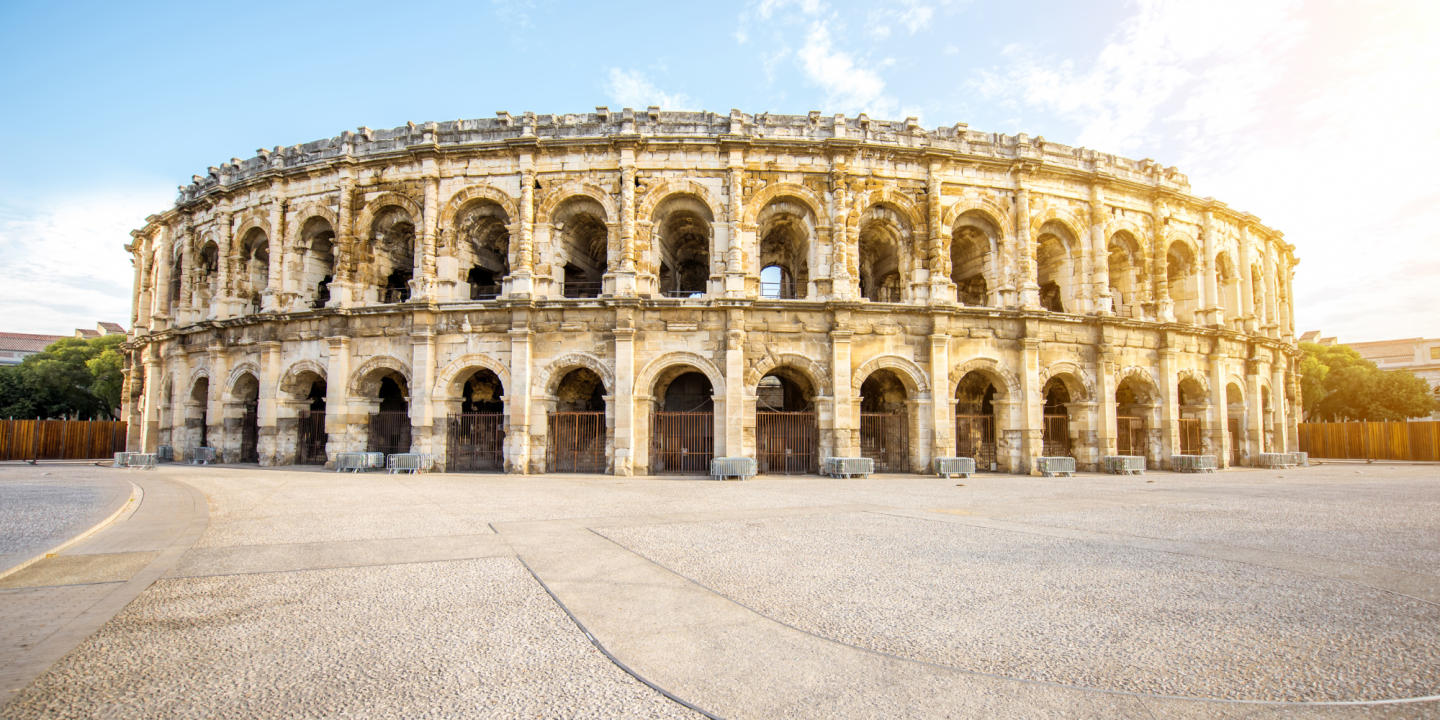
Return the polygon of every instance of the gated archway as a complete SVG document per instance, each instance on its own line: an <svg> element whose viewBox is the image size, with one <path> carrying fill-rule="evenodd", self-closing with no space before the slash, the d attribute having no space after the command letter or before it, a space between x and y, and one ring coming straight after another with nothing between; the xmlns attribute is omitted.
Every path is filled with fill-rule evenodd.
<svg viewBox="0 0 1440 720"><path fill-rule="evenodd" d="M714 421L713 386L705 374L689 368L678 368L661 374L655 384L654 395L659 398L657 408L651 414L651 434L650 472L654 475L687 474L708 474L710 461L714 456Z"/></svg>
<svg viewBox="0 0 1440 720"><path fill-rule="evenodd" d="M377 392L378 410L370 415L367 442L367 451L389 454L409 453L411 446L411 426L408 403L408 394L404 378L395 372L391 371L379 380Z"/></svg>
<svg viewBox="0 0 1440 720"><path fill-rule="evenodd" d="M605 388L601 377L587 367L570 370L558 383L555 390L555 410L548 414L547 457L547 470L551 472L572 473L603 473L606 468L606 449Z"/></svg>
<svg viewBox="0 0 1440 720"><path fill-rule="evenodd" d="M246 372L237 379L232 390L232 396L239 407L239 452L238 461L242 463L259 463L258 444L259 431L258 418L258 400L259 384L254 375Z"/></svg>
<svg viewBox="0 0 1440 720"><path fill-rule="evenodd" d="M1115 395L1117 411L1117 454L1123 455L1147 457L1147 467L1158 467L1159 458L1155 443L1151 442L1155 424L1150 417L1156 412L1158 395L1154 385L1138 371L1125 376L1118 385Z"/></svg>
<svg viewBox="0 0 1440 720"><path fill-rule="evenodd" d="M956 456L974 458L977 470L993 471L998 469L994 400L997 394L997 387L985 373L977 370L966 373L956 385Z"/></svg>
<svg viewBox="0 0 1440 720"><path fill-rule="evenodd" d="M861 398L860 435L861 455L874 461L874 471L878 473L910 473L908 395L904 383L892 370L881 368L865 379L861 386Z"/></svg>
<svg viewBox="0 0 1440 720"><path fill-rule="evenodd" d="M1071 399L1068 389L1062 381L1053 377L1046 385L1043 392L1045 399L1042 417L1043 422L1042 455L1049 457L1070 457L1073 453L1069 429L1070 424L1067 406Z"/></svg>
<svg viewBox="0 0 1440 720"><path fill-rule="evenodd" d="M311 381L306 397L309 401L309 406L298 413L297 424L296 463L304 465L324 465L327 460L326 403L326 380L316 378Z"/></svg>
<svg viewBox="0 0 1440 720"><path fill-rule="evenodd" d="M446 470L453 472L502 472L504 468L505 413L503 397L504 391L502 382L493 370L485 367L474 371L462 384L462 393L458 408L449 415L447 425L447 441Z"/></svg>
<svg viewBox="0 0 1440 720"><path fill-rule="evenodd" d="M756 445L758 469L761 474L812 474L819 471L819 431L817 414L814 404L815 390L809 378L794 368L780 366L759 380L755 390L756 402Z"/></svg>

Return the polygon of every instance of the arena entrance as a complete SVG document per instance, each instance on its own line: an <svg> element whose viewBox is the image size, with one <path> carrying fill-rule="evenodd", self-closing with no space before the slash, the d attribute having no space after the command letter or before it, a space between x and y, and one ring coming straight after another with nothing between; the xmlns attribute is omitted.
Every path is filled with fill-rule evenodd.
<svg viewBox="0 0 1440 720"><path fill-rule="evenodd" d="M901 380L889 369L881 369L871 374L861 385L861 411L860 436L861 456L874 460L874 472L879 473L910 473L907 401L908 395Z"/></svg>
<svg viewBox="0 0 1440 720"><path fill-rule="evenodd" d="M707 377L699 372L687 372L672 380L665 389L660 407L651 414L651 444L650 471L651 475L684 474L707 475L714 455L714 431L713 386Z"/></svg>
<svg viewBox="0 0 1440 720"><path fill-rule="evenodd" d="M503 387L499 378L491 369L479 369L465 382L460 412L448 416L446 470L450 472L504 472L504 443L505 435L504 420Z"/></svg>
<svg viewBox="0 0 1440 720"><path fill-rule="evenodd" d="M1073 450L1069 430L1069 418L1067 405L1071 400L1068 389L1057 377L1050 380L1044 390L1045 402L1043 413L1042 455L1048 457L1070 457Z"/></svg>
<svg viewBox="0 0 1440 720"><path fill-rule="evenodd" d="M388 455L409 453L411 446L411 423L409 415L408 400L402 380L392 373L381 378L378 394L379 402L378 411L370 416L367 443L367 452L381 452Z"/></svg>
<svg viewBox="0 0 1440 720"><path fill-rule="evenodd" d="M1150 425L1149 416L1158 406L1154 403L1159 394L1151 384L1132 376L1122 380L1116 390L1115 398L1117 410L1117 454L1123 455L1147 457L1147 467L1152 466L1152 460L1159 460L1150 456Z"/></svg>
<svg viewBox="0 0 1440 720"><path fill-rule="evenodd" d="M258 401L259 387L258 380L251 374L247 372L237 380L232 390L232 394L240 403L238 463L259 463L258 442L259 429L258 422Z"/></svg>
<svg viewBox="0 0 1440 720"><path fill-rule="evenodd" d="M547 472L603 474L606 468L606 429L604 387L601 378L588 368L578 368L568 373L557 386L556 410L549 413L547 424Z"/></svg>
<svg viewBox="0 0 1440 720"><path fill-rule="evenodd" d="M762 474L813 474L818 472L819 448L819 427L813 401L814 391L805 377L786 368L780 368L761 379L756 388L756 442L758 470Z"/></svg>
<svg viewBox="0 0 1440 720"><path fill-rule="evenodd" d="M310 408L299 411L297 429L296 463L303 465L324 465L327 460L326 405L325 406L326 384L324 380L315 380L312 384L308 396L310 400Z"/></svg>
<svg viewBox="0 0 1440 720"><path fill-rule="evenodd" d="M977 470L994 471L998 469L994 400L997 392L993 383L981 372L973 371L966 374L957 385L956 396L956 457L969 457L975 460Z"/></svg>

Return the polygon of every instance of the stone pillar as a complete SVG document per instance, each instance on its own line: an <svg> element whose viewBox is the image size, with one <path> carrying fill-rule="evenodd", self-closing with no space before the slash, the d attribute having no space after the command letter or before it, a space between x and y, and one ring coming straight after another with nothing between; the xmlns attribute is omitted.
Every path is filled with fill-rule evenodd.
<svg viewBox="0 0 1440 720"><path fill-rule="evenodd" d="M1160 459L1162 468L1170 469L1170 457L1180 452L1180 404L1178 394L1178 371L1176 365L1176 352L1173 348L1175 343L1170 331L1162 331L1164 346L1158 350L1159 367L1161 438Z"/></svg>
<svg viewBox="0 0 1440 720"><path fill-rule="evenodd" d="M1090 239L1092 259L1091 268L1091 281L1093 285L1094 313L1103 316L1114 316L1112 293L1109 286L1109 258L1108 245L1105 235L1104 186L1098 182L1091 186L1090 213Z"/></svg>
<svg viewBox="0 0 1440 720"><path fill-rule="evenodd" d="M1103 326L1100 329L1100 338L1095 350L1095 387L1097 408L1096 412L1097 452L1100 457L1116 455L1118 430L1116 395L1117 386L1114 375L1114 347L1110 329Z"/></svg>
<svg viewBox="0 0 1440 720"><path fill-rule="evenodd" d="M930 234L930 286L929 295L931 304L952 304L956 302L956 291L954 283L950 277L952 271L950 253L951 235L950 229L944 226L941 203L943 192L943 163L937 158L931 158L929 165L927 184L927 222Z"/></svg>
<svg viewBox="0 0 1440 720"><path fill-rule="evenodd" d="M1245 333L1255 333L1257 329L1254 300L1255 296L1254 279L1252 275L1250 227L1243 224L1240 229L1239 250L1240 276L1242 280L1241 315L1243 319L1243 328Z"/></svg>
<svg viewBox="0 0 1440 720"><path fill-rule="evenodd" d="M142 326L148 330L153 327L154 317L152 295L154 265L155 261L153 250L147 241L137 240L138 286L139 290L134 310L136 328Z"/></svg>
<svg viewBox="0 0 1440 720"><path fill-rule="evenodd" d="M1151 218L1153 237L1153 257L1150 277L1153 283L1156 306L1156 319L1162 322L1175 322L1174 304L1169 294L1168 281L1168 252L1169 242L1165 233L1169 215L1168 208L1163 199L1158 196L1154 199Z"/></svg>
<svg viewBox="0 0 1440 720"><path fill-rule="evenodd" d="M178 338L173 341L174 373L174 380L171 391L171 444L174 460L178 462L186 459L183 452L193 443L188 436L186 424L186 405L190 401L188 384L189 376L188 352L183 344L183 338Z"/></svg>
<svg viewBox="0 0 1440 720"><path fill-rule="evenodd" d="M178 309L174 313L176 327L190 324L196 321L193 305L194 261L194 255L197 251L194 235L194 228L188 215L184 220L184 225L180 239L181 245L181 291Z"/></svg>
<svg viewBox="0 0 1440 720"><path fill-rule="evenodd" d="M350 420L347 395L350 370L350 338L345 336L326 337L329 352L327 360L326 413L327 457L329 462L333 462L335 453L359 451L364 449L353 447L348 436Z"/></svg>
<svg viewBox="0 0 1440 720"><path fill-rule="evenodd" d="M615 343L615 404L614 461L613 474L617 476L631 476L636 449L635 444L636 436L634 418L634 329L628 313L622 320L617 317L617 326L614 331Z"/></svg>
<svg viewBox="0 0 1440 720"><path fill-rule="evenodd" d="M852 333L848 328L848 321L842 325L837 321L836 326L845 328L831 330L831 371L835 437L834 452L836 457L858 457L859 448L855 440L857 425L853 412L853 391L851 387L851 345Z"/></svg>
<svg viewBox="0 0 1440 720"><path fill-rule="evenodd" d="M745 430L747 422L754 427L753 413L746 413L744 330L744 311L732 308L729 312L726 340L725 369L726 397L725 430L723 434L725 439L725 451L728 456L745 456L748 449L753 456L754 450L745 446Z"/></svg>
<svg viewBox="0 0 1440 720"><path fill-rule="evenodd" d="M144 414L142 451L148 453L156 453L160 428L159 401L160 380L163 369L158 353L159 342L151 342L146 345L144 351Z"/></svg>
<svg viewBox="0 0 1440 720"><path fill-rule="evenodd" d="M1225 369L1226 355L1218 348L1209 355L1210 409L1210 428L1218 466L1225 469L1231 466L1231 443L1228 430L1228 421L1229 417L1226 376Z"/></svg>
<svg viewBox="0 0 1440 720"><path fill-rule="evenodd" d="M412 433L412 452L427 454L439 454L436 445L436 429L434 407L431 400L435 381L435 335L430 323L431 319L428 315L417 312L413 320L414 328L411 335L412 353L412 386L409 390L411 398L409 405Z"/></svg>
<svg viewBox="0 0 1440 720"><path fill-rule="evenodd" d="M627 292L620 288L626 285L622 280L617 283L617 295L634 295L633 276L636 271L635 262L635 244L636 204L635 191L636 176L634 147L630 145L620 147L621 192L620 197L620 222L619 275L628 274L632 276Z"/></svg>
<svg viewBox="0 0 1440 720"><path fill-rule="evenodd" d="M271 189L272 196L269 208L268 218L271 233L268 238L267 285L262 292L261 312L274 312L285 308L281 297L285 287L283 283L286 252L284 221L287 204L284 195L284 181L277 178L272 184Z"/></svg>
<svg viewBox="0 0 1440 720"><path fill-rule="evenodd" d="M529 152L521 152L519 156L519 166L521 171L520 188L520 217L518 221L518 240L513 251L514 261L510 276L510 292L515 297L529 297L535 292L533 278L535 215L535 199L534 188L536 181L533 155Z"/></svg>
<svg viewBox="0 0 1440 720"><path fill-rule="evenodd" d="M227 349L221 341L215 339L208 347L208 357L210 373L209 394L205 416L206 430L208 446L216 449L217 462L231 462L238 461L238 454L226 443L225 424L225 399L229 390L227 383L229 371L229 361Z"/></svg>
<svg viewBox="0 0 1440 720"><path fill-rule="evenodd" d="M1208 309L1201 303L1205 314L1203 321L1197 314L1196 323L1215 327L1224 325L1224 315L1223 302L1220 295L1218 280L1219 270L1217 260L1215 222L1214 224L1213 209L1206 208L1203 213L1203 230L1204 274L1202 278L1202 287L1209 304Z"/></svg>
<svg viewBox="0 0 1440 720"><path fill-rule="evenodd" d="M752 232L743 232L743 187L744 163L743 149L731 147L726 154L727 166L727 209L729 230L724 258L725 264L724 296L728 298L744 298L746 270L745 255L747 249L753 256L757 251Z"/></svg>
<svg viewBox="0 0 1440 720"><path fill-rule="evenodd" d="M1288 440L1288 413L1283 356L1277 352L1275 361L1271 363L1272 375L1271 379L1273 415L1274 452L1284 453L1289 451Z"/></svg>
<svg viewBox="0 0 1440 720"><path fill-rule="evenodd" d="M1247 445L1252 465L1256 463L1256 454L1265 452L1264 441L1263 404L1258 360L1246 360L1247 402L1246 407L1247 421L1245 431L1247 438Z"/></svg>
<svg viewBox="0 0 1440 720"><path fill-rule="evenodd" d="M1014 219L1015 223L1015 241L1012 253L1012 266L1019 279L1019 307L1030 310L1039 309L1039 290L1036 269L1034 239L1031 232L1029 208L1030 198L1029 190L1024 184L1024 172L1017 172L1016 202Z"/></svg>
<svg viewBox="0 0 1440 720"><path fill-rule="evenodd" d="M155 247L156 280L152 294L155 312L152 316L152 332L169 328L168 321L174 315L170 295L170 281L172 272L173 238L168 228L162 228L157 235Z"/></svg>
<svg viewBox="0 0 1440 720"><path fill-rule="evenodd" d="M955 421L953 400L948 392L949 366L949 346L950 336L944 332L943 317L936 317L935 331L929 336L930 344L929 360L931 380L931 423L934 429L930 457L953 457L956 451L956 442L954 436ZM929 473L930 467L915 468L916 472Z"/></svg>
<svg viewBox="0 0 1440 720"><path fill-rule="evenodd" d="M833 199L830 222L831 272L831 293L834 299L847 300L855 296L855 286L850 270L852 250L848 231L849 203L849 182L845 155L837 154L832 158L831 187ZM836 402L838 408L841 401L837 395ZM838 117L837 122L844 123ZM837 425L837 436L840 431Z"/></svg>
<svg viewBox="0 0 1440 720"><path fill-rule="evenodd" d="M353 226L354 220L351 208L353 201L353 183L348 174L350 169L342 167L340 171L337 215L336 240L334 244L334 269L329 287L331 295L326 307L353 307L358 304L360 294L357 284L356 270L358 250ZM327 400L327 427L330 417L340 408L330 405Z"/></svg>
<svg viewBox="0 0 1440 720"><path fill-rule="evenodd" d="M532 352L531 333L527 326L513 326L508 333L510 341L510 387L505 388L506 394L505 405L509 423L506 429L505 452L505 472L513 474L525 474L529 472L529 443L531 408L531 356Z"/></svg>
<svg viewBox="0 0 1440 720"><path fill-rule="evenodd" d="M413 279L411 283L411 298L432 301L436 300L438 285L436 262L436 252L438 228L438 209L439 179L435 159L427 156L422 163L424 178L422 216L422 228L416 239L419 246L414 255Z"/></svg>
<svg viewBox="0 0 1440 720"><path fill-rule="evenodd" d="M217 245L217 275L216 290L211 301L215 319L222 320L232 317L235 309L233 267L233 214L227 211L222 211L216 215L220 233Z"/></svg>
<svg viewBox="0 0 1440 720"><path fill-rule="evenodd" d="M1262 256L1265 278L1265 307L1266 323L1264 328L1266 335L1277 340L1280 336L1277 309L1277 282L1276 263L1271 240L1266 238L1262 246Z"/></svg>
<svg viewBox="0 0 1440 720"><path fill-rule="evenodd" d="M1034 475L1039 473L1037 459L1043 455L1043 389L1039 377L1039 352L1040 340L1035 335L1034 329L1027 320L1026 336L1020 340L1022 360L1020 379L1021 396L1016 412L1020 421L1020 465L1014 472Z"/></svg>

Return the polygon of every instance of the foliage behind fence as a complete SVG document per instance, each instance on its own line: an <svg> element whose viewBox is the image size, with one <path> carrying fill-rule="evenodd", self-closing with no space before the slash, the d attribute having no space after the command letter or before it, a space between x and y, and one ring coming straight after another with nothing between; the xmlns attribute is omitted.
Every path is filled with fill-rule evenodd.
<svg viewBox="0 0 1440 720"><path fill-rule="evenodd" d="M1424 461L1440 461L1440 422L1428 421L1410 422L1371 422L1299 423L1299 451L1307 452L1310 458Z"/></svg>
<svg viewBox="0 0 1440 720"><path fill-rule="evenodd" d="M0 460L100 459L113 457L113 452L125 451L127 424L122 421L13 420L0 420Z"/></svg>

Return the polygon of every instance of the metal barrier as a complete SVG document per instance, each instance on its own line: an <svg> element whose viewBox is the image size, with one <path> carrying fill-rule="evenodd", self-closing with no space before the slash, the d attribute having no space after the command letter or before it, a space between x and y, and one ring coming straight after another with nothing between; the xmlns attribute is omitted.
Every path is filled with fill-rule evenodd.
<svg viewBox="0 0 1440 720"><path fill-rule="evenodd" d="M755 476L758 471L758 464L755 458L741 457L723 457L712 459L710 463L710 475L719 479L737 478L741 480Z"/></svg>
<svg viewBox="0 0 1440 720"><path fill-rule="evenodd" d="M1298 467L1308 467L1309 465L1307 452L1292 452L1291 455L1295 457L1295 465Z"/></svg>
<svg viewBox="0 0 1440 720"><path fill-rule="evenodd" d="M173 446L161 445L157 447L156 457L157 455L157 462L174 462L173 450Z"/></svg>
<svg viewBox="0 0 1440 720"><path fill-rule="evenodd" d="M126 464L127 469L154 470L156 466L156 453L127 453Z"/></svg>
<svg viewBox="0 0 1440 720"><path fill-rule="evenodd" d="M1076 467L1076 462L1074 457L1037 457L1037 467L1044 477L1073 477Z"/></svg>
<svg viewBox="0 0 1440 720"><path fill-rule="evenodd" d="M949 479L954 475L958 475L964 478L968 478L976 471L974 458L964 457L935 457L933 461L933 468L936 474Z"/></svg>
<svg viewBox="0 0 1440 720"><path fill-rule="evenodd" d="M403 473L415 474L420 472L434 470L434 456L430 454L406 453L402 454L390 454L385 462L390 474Z"/></svg>
<svg viewBox="0 0 1440 720"><path fill-rule="evenodd" d="M1262 468L1271 469L1287 469L1295 467L1297 460L1292 453L1259 453L1257 460L1257 466Z"/></svg>
<svg viewBox="0 0 1440 720"><path fill-rule="evenodd" d="M855 476L868 477L874 470L874 460L870 458L845 458L831 457L825 458L822 469L824 474L834 477L851 477Z"/></svg>
<svg viewBox="0 0 1440 720"><path fill-rule="evenodd" d="M115 452L112 468L125 468L128 464L128 457L130 453L126 452Z"/></svg>
<svg viewBox="0 0 1440 720"><path fill-rule="evenodd" d="M1218 467L1216 457L1212 455L1171 455L1171 469L1176 472L1198 473L1202 472L1211 473L1215 472Z"/></svg>
<svg viewBox="0 0 1440 720"><path fill-rule="evenodd" d="M215 448L201 446L191 448L187 454L190 464L214 464L216 461L216 452Z"/></svg>
<svg viewBox="0 0 1440 720"><path fill-rule="evenodd" d="M1146 459L1142 456L1120 455L1116 456L1106 456L1101 458L1101 467L1103 471L1112 474L1144 474L1146 467Z"/></svg>
<svg viewBox="0 0 1440 720"><path fill-rule="evenodd" d="M385 454L380 452L351 452L349 453L336 453L336 472L343 472L348 470L354 472L362 472L374 469L385 469Z"/></svg>

